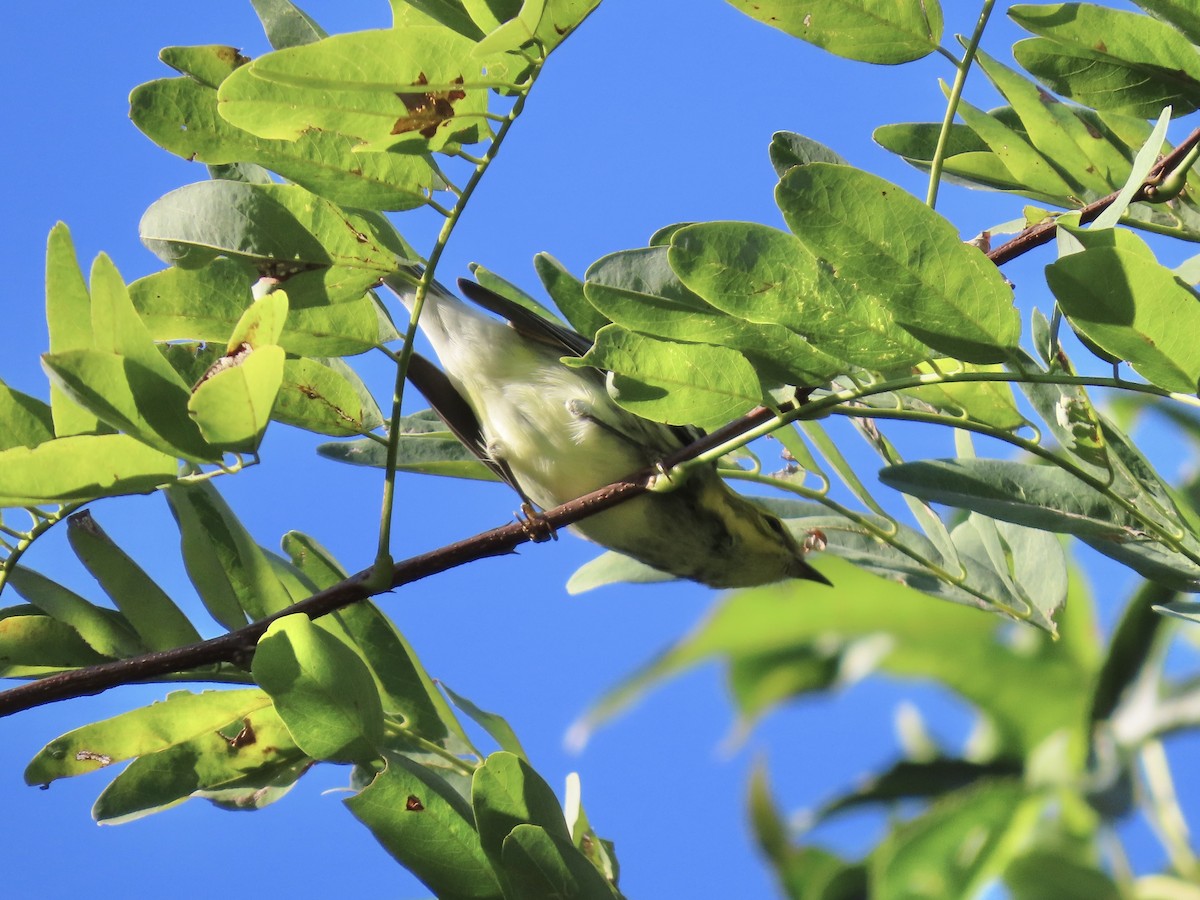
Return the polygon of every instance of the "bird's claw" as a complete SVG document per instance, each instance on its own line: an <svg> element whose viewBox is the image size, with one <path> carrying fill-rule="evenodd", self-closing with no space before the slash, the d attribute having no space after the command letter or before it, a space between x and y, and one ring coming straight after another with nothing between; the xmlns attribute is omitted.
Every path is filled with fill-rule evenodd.
<svg viewBox="0 0 1200 900"><path fill-rule="evenodd" d="M523 502L520 511L514 514L530 541L537 543L553 540L557 540L557 532L542 513L534 508L529 502Z"/></svg>

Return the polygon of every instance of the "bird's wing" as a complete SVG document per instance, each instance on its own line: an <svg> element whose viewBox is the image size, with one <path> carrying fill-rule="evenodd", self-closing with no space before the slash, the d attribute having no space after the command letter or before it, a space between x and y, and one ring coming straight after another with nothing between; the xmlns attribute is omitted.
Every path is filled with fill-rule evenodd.
<svg viewBox="0 0 1200 900"><path fill-rule="evenodd" d="M410 359L407 375L410 381L426 399L434 411L452 433L486 466L502 481L508 484L528 503L527 498L507 465L503 461L494 459L489 455L480 424L474 412L443 371L421 355L414 353Z"/></svg>

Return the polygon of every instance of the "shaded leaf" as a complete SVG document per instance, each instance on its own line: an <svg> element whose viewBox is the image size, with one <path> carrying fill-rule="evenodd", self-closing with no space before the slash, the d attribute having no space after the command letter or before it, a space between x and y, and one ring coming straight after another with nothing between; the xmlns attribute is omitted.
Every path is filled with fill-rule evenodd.
<svg viewBox="0 0 1200 900"><path fill-rule="evenodd" d="M384 848L440 898L447 900L502 900L502 891L493 869L482 849L470 805L433 771L399 756L388 755L386 768L377 774L366 788L344 802L353 814L368 827Z"/></svg>
<svg viewBox="0 0 1200 900"><path fill-rule="evenodd" d="M68 538L76 555L120 610L143 644L150 650L164 650L201 641L200 635L175 603L103 530L86 509L68 518Z"/></svg>
<svg viewBox="0 0 1200 900"><path fill-rule="evenodd" d="M9 387L0 380L0 451L16 447L32 448L54 437L54 424L52 410L48 405L39 400Z"/></svg>
<svg viewBox="0 0 1200 900"><path fill-rule="evenodd" d="M1042 37L1020 41L1012 48L1018 63L1057 92L1085 105L1146 118L1156 116L1163 106L1171 105L1178 116L1200 107L1200 60L1193 45L1171 26L1144 15L1082 3L1063 3L1040 5L1022 4L1011 7L1008 14L1021 26Z"/></svg>
<svg viewBox="0 0 1200 900"><path fill-rule="evenodd" d="M252 671L256 681L270 694L275 707L299 747L314 758L350 762L364 762L378 755L383 736L383 712L379 695L370 672L355 653L302 614L293 614L274 621L259 641L254 657Z"/></svg>

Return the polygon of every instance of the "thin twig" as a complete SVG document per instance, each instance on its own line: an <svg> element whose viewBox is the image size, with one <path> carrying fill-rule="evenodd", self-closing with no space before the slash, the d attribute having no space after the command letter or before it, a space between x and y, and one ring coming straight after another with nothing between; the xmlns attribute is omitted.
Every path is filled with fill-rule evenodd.
<svg viewBox="0 0 1200 900"><path fill-rule="evenodd" d="M1025 253L1054 239L1057 228L1057 217L1050 217L1024 230L1008 241L986 254L995 265L1000 266ZM1133 198L1133 202L1151 200L1156 188L1175 173L1176 169L1200 143L1200 127L1169 153L1156 163ZM1079 210L1081 225L1094 220L1118 198L1119 190L1086 205Z"/></svg>

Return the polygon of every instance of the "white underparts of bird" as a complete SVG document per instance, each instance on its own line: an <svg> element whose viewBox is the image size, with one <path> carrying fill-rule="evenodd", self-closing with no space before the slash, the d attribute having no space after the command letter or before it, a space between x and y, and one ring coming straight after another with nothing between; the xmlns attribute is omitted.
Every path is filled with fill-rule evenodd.
<svg viewBox="0 0 1200 900"><path fill-rule="evenodd" d="M460 280L459 285L469 298L502 319L467 304L435 281L428 288L418 325L437 354L442 370L414 353L408 377L459 439L526 501L546 510L660 463L701 433L646 420L618 406L608 392L603 370L567 367L561 357L584 355L591 341L473 282ZM691 468L676 489L641 495L576 523L572 529L586 538L668 574L720 588L743 587L796 578L830 583L804 559L804 552L781 521L726 485L712 464ZM387 282L412 312L416 286L397 276Z"/></svg>

